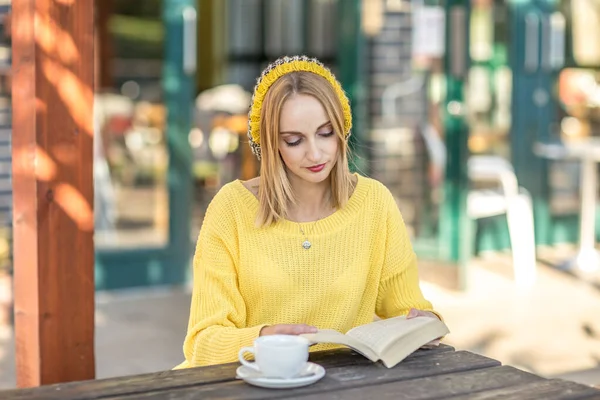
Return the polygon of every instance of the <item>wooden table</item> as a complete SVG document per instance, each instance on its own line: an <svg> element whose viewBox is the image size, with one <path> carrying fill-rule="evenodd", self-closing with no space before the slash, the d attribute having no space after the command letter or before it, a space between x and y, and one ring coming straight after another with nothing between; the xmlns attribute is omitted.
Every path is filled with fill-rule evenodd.
<svg viewBox="0 0 600 400"><path fill-rule="evenodd" d="M308 387L293 389L263 389L251 386L234 378L238 363L175 371L170 371L134 376L54 385L30 389L22 389L0 392L0 398L4 400L59 399L272 399L280 398L293 399L452 399L600 399L600 390L568 381L542 378L509 366L502 366L498 361L466 351L456 351L450 346L442 345L434 350L420 350L390 370L378 363L372 363L363 357L348 350L339 350L311 354L311 360L326 367L326 376L318 382Z"/></svg>

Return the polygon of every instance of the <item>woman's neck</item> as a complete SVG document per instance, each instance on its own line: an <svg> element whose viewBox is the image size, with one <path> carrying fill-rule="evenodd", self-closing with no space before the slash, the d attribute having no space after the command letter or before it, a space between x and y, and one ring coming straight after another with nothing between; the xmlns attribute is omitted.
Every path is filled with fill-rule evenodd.
<svg viewBox="0 0 600 400"><path fill-rule="evenodd" d="M298 222L310 222L325 218L335 211L332 204L331 187L329 179L319 183L315 184L304 181L290 179L291 184L298 204L290 205L288 212L288 219Z"/></svg>

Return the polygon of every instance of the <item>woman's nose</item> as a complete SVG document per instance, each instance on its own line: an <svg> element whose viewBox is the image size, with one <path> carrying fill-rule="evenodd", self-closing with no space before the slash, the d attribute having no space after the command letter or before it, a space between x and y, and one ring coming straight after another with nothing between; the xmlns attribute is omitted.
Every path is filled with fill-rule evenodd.
<svg viewBox="0 0 600 400"><path fill-rule="evenodd" d="M320 161L322 152L321 151L316 140L311 140L309 144L308 152L307 157L311 162L315 162L315 163Z"/></svg>

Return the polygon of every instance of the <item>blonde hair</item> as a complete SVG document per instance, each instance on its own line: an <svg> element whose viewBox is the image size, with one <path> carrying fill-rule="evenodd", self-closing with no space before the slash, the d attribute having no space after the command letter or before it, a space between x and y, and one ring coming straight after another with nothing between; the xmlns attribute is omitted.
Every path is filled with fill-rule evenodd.
<svg viewBox="0 0 600 400"><path fill-rule="evenodd" d="M298 71L304 71L313 73L322 77L331 85L341 103L344 117L344 133L347 139L351 134L352 122L352 117L350 103L341 85L330 70L317 59L299 55L291 57L285 56L276 60L265 68L257 80L253 93L250 108L248 114L248 134L249 144L253 152L259 160L261 156L260 141L260 133L262 105L269 88L280 78L291 72Z"/></svg>
<svg viewBox="0 0 600 400"><path fill-rule="evenodd" d="M257 219L258 226L267 226L279 220L287 217L289 204L297 204L296 198L287 175L285 165L279 153L279 126L281 110L286 100L297 94L312 96L320 102L329 118L339 143L337 159L329 177L331 186L331 196L332 206L338 209L342 208L348 201L352 190L352 182L348 164L348 144L346 138L344 113L340 99L333 87L325 78L311 72L295 71L284 75L271 85L262 103L260 121L261 153L261 164L260 183L258 192L259 208Z"/></svg>

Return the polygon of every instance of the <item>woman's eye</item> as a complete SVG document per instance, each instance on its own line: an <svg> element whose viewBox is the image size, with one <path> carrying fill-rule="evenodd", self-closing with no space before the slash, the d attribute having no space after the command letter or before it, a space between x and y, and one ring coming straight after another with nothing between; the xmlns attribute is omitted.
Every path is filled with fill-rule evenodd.
<svg viewBox="0 0 600 400"><path fill-rule="evenodd" d="M333 135L335 133L332 131L328 132L322 133L320 135L323 137L329 137Z"/></svg>
<svg viewBox="0 0 600 400"><path fill-rule="evenodd" d="M286 140L286 144L290 147L296 146L300 144L301 143L301 139L299 139L293 142L287 142Z"/></svg>

